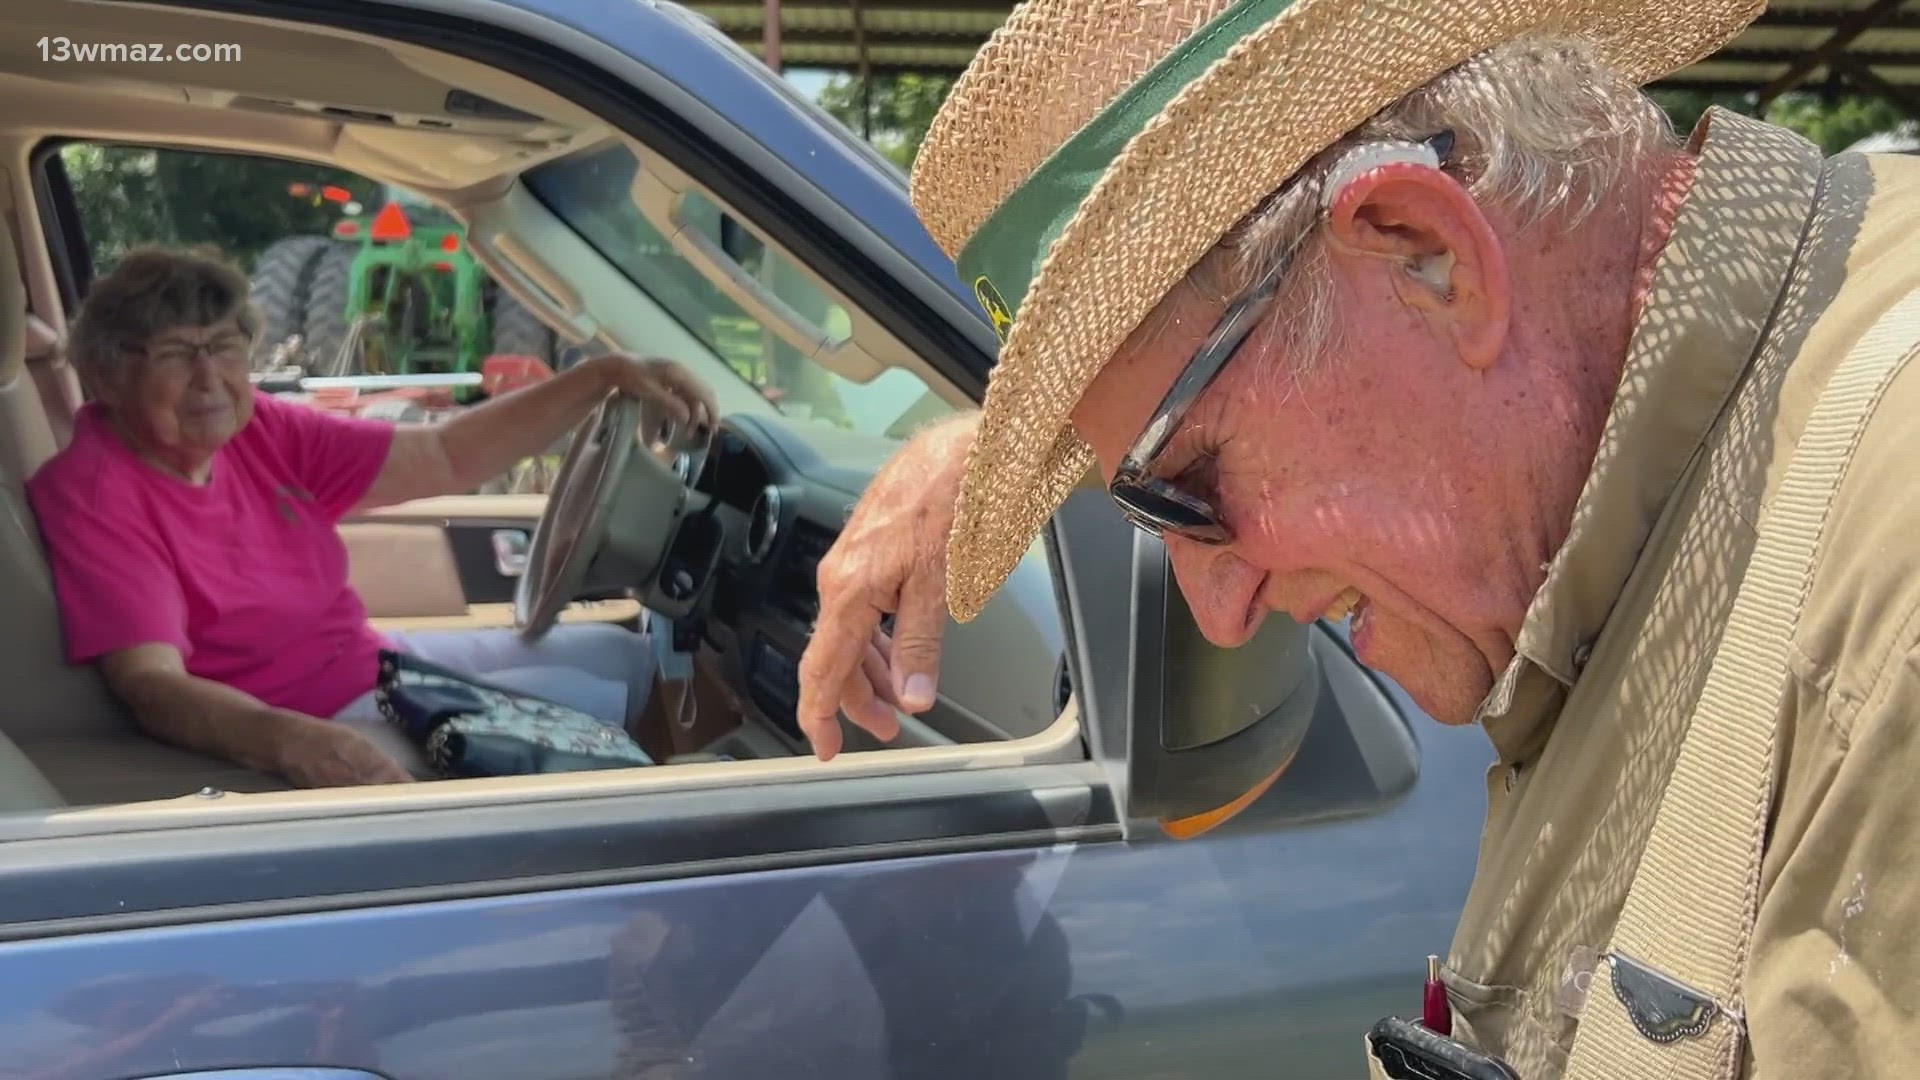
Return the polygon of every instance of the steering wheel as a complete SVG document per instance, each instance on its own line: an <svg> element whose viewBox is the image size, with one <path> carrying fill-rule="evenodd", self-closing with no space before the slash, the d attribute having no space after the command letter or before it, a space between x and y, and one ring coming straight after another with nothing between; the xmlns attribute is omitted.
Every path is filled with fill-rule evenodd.
<svg viewBox="0 0 1920 1080"><path fill-rule="evenodd" d="M656 584L681 525L695 501L706 502L688 487L699 470L689 463L677 472L660 458L652 445L642 445L643 406L637 399L613 393L575 431L529 546L526 570L515 584L514 623L524 641L537 642L553 628L561 611L581 593L632 587L644 595ZM672 446L673 432L670 426L659 436L659 446Z"/></svg>

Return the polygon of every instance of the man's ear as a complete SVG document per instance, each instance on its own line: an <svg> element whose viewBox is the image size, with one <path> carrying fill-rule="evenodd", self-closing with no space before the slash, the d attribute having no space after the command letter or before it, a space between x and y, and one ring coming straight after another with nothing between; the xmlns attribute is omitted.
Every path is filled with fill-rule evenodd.
<svg viewBox="0 0 1920 1080"><path fill-rule="evenodd" d="M1368 170L1347 183L1334 200L1328 214L1328 233L1336 249L1389 261L1400 279L1394 292L1452 337L1461 361L1481 370L1495 362L1504 346L1510 320L1511 288L1503 245L1493 227L1469 193L1451 176L1423 164L1395 163Z"/></svg>

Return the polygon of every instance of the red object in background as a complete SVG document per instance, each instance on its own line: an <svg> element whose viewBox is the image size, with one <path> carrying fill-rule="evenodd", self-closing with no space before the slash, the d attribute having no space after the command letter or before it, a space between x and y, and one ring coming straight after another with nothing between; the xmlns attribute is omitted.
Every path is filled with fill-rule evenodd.
<svg viewBox="0 0 1920 1080"><path fill-rule="evenodd" d="M543 381L553 376L554 371L537 357L510 355L494 355L482 362L482 390L491 398Z"/></svg>
<svg viewBox="0 0 1920 1080"><path fill-rule="evenodd" d="M413 402L424 409L433 410L453 409L458 407L451 389L443 387L405 387L362 395L362 403L368 403L389 400L404 400Z"/></svg>
<svg viewBox="0 0 1920 1080"><path fill-rule="evenodd" d="M460 239L457 233L449 232L443 236L440 246L444 251L452 253L458 251L460 247Z"/></svg>
<svg viewBox="0 0 1920 1080"><path fill-rule="evenodd" d="M351 220L340 220L334 227L333 232L336 237L344 239L357 236L360 230L359 223Z"/></svg>
<svg viewBox="0 0 1920 1080"><path fill-rule="evenodd" d="M1422 1017L1424 1026L1440 1035L1450 1037L1452 1033L1452 1018L1450 1004L1444 984L1441 980L1439 972L1439 957L1430 955L1428 978L1424 987Z"/></svg>
<svg viewBox="0 0 1920 1080"><path fill-rule="evenodd" d="M351 192L342 187L331 185L322 188L322 197L326 200L341 203L352 201Z"/></svg>
<svg viewBox="0 0 1920 1080"><path fill-rule="evenodd" d="M402 401L411 403L428 412L452 411L458 408L450 389L437 387L404 387L386 391L364 392L351 388L325 388L313 391L303 402L309 407L358 416L370 407L386 402Z"/></svg>
<svg viewBox="0 0 1920 1080"><path fill-rule="evenodd" d="M307 402L310 406L329 410L352 412L359 406L359 392L351 388L325 388L313 391Z"/></svg>
<svg viewBox="0 0 1920 1080"><path fill-rule="evenodd" d="M376 241L405 240L411 233L410 224L398 203L388 203L376 216L371 226L371 237Z"/></svg>

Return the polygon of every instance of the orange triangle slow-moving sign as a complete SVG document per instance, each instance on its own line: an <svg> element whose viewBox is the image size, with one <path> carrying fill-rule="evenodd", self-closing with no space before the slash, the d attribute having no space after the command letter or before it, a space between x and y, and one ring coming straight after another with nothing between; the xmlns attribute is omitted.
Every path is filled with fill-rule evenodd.
<svg viewBox="0 0 1920 1080"><path fill-rule="evenodd" d="M388 203L376 216L371 226L371 236L374 241L405 240L410 234L410 225L398 203Z"/></svg>

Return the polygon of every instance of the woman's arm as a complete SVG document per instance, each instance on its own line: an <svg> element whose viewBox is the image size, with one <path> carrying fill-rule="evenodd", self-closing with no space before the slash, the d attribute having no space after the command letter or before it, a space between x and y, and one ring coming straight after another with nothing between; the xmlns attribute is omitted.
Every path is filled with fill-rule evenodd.
<svg viewBox="0 0 1920 1080"><path fill-rule="evenodd" d="M144 643L105 655L100 667L111 688L128 704L142 730L161 741L210 754L254 770L284 775L301 786L320 787L411 782L414 778L395 761L347 726L268 705L241 690L189 674L178 648L164 643Z"/></svg>
<svg viewBox="0 0 1920 1080"><path fill-rule="evenodd" d="M717 407L709 389L683 367L668 361L645 361L620 353L591 358L549 379L473 407L438 425L403 425L396 432L385 464L360 503L362 508L471 491L527 457L543 452L584 419L612 391L619 391L665 411L683 430L690 426L711 426L717 418Z"/></svg>

